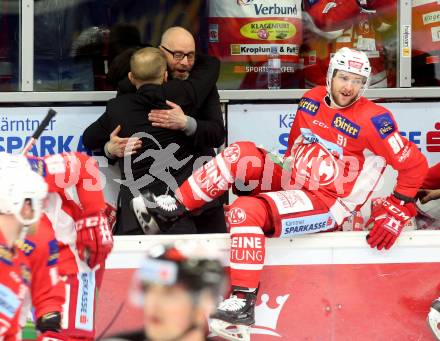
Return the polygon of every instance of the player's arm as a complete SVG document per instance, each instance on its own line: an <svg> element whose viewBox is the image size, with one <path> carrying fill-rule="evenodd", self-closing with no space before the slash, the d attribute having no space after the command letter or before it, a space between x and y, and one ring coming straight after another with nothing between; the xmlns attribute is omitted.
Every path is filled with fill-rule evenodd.
<svg viewBox="0 0 440 341"><path fill-rule="evenodd" d="M58 272L58 262L59 252L58 243L54 235L52 227L46 216L43 216L39 223L37 231L35 234L29 236L23 243L22 252L31 252L28 256L30 263L32 276L31 287L31 295L37 321L36 327L41 332L52 331L57 332L61 327L61 322L62 306L65 301L65 288L64 283L60 280ZM35 247L26 247L33 245Z"/></svg>
<svg viewBox="0 0 440 341"><path fill-rule="evenodd" d="M107 256L111 252L113 245L113 237L104 212L106 206L103 191L103 187L101 183L99 169L96 160L82 153L73 153L78 161L75 172L79 174L76 186L76 190L80 204L81 211L77 217L74 217L76 221L75 223L77 232L77 245L79 256L83 260L92 268L103 264Z"/></svg>
<svg viewBox="0 0 440 341"><path fill-rule="evenodd" d="M99 169L96 160L83 153L75 152L66 152L64 153L44 156L43 163L40 167L44 167L42 171L49 188L49 192L70 193L65 191L67 188L75 188L79 202L82 207L82 211L75 213L86 215L100 211L105 207L105 202L102 190L103 188L100 177ZM72 197L71 200L77 200Z"/></svg>
<svg viewBox="0 0 440 341"><path fill-rule="evenodd" d="M105 203L99 169L96 160L82 153L74 152L76 153L64 153L45 157L46 171L46 180L49 185L49 191L58 192L62 192L61 197L65 200L78 200L80 209L76 209L73 213L73 217L76 222L77 238L77 246L80 258L83 260L92 268L99 264L103 263L113 247L113 237L108 225L107 218L104 213L105 207ZM76 198L68 196L70 190L66 191L67 188L75 190Z"/></svg>
<svg viewBox="0 0 440 341"><path fill-rule="evenodd" d="M36 244L35 249L30 256L31 270L32 274L31 289L32 303L35 308L35 312L38 319L50 312L62 312L62 306L65 300L64 285L60 280L58 272L58 264L59 252L58 243L55 237L50 223L44 215L39 223L38 229L34 236L30 236L28 240Z"/></svg>
<svg viewBox="0 0 440 341"><path fill-rule="evenodd" d="M400 135L398 128L393 116L389 111L375 115L369 121L371 131L369 143L374 153L378 155L384 157L387 163L395 169L398 173L397 181L394 190L397 197L407 202L415 199L418 190L421 186L428 172L428 164L425 156L419 150L416 145Z"/></svg>
<svg viewBox="0 0 440 341"><path fill-rule="evenodd" d="M392 195L387 198L382 205L372 212L369 222L375 224L369 235L368 242L371 247L384 248L389 249L400 234L406 222L416 215L416 209L414 203L418 190L422 184L428 170L428 165L425 157L414 144L399 134L398 128L393 116L390 112L385 111L372 117L365 127L370 131L369 140L369 144L372 150L375 154L383 157L389 165L393 167L398 173L397 181Z"/></svg>

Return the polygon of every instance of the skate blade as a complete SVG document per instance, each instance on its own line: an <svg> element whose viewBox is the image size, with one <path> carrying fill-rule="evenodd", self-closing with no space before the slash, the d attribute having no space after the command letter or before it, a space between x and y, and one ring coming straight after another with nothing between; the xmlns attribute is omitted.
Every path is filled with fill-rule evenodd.
<svg viewBox="0 0 440 341"><path fill-rule="evenodd" d="M209 325L210 329L214 334L227 340L234 341L250 341L250 336L251 326L242 325L238 325L232 324L228 322L216 319L211 319Z"/></svg>
<svg viewBox="0 0 440 341"><path fill-rule="evenodd" d="M440 328L439 330L440 324L440 312L436 310L431 308L427 318L427 323L437 340L440 340Z"/></svg>

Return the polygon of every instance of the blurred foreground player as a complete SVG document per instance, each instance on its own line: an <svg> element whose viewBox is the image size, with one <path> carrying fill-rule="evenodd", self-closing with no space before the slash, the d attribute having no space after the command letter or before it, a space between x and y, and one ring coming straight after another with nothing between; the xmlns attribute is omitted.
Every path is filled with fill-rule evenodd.
<svg viewBox="0 0 440 341"><path fill-rule="evenodd" d="M225 275L220 261L208 258L204 255L200 256L190 255L179 247L158 245L150 252L137 273L138 289L142 295L136 295L144 311L144 329L132 333L122 334L106 340L109 341L123 340L176 341L201 341L207 339L208 329L207 317L214 311L219 295L223 294Z"/></svg>

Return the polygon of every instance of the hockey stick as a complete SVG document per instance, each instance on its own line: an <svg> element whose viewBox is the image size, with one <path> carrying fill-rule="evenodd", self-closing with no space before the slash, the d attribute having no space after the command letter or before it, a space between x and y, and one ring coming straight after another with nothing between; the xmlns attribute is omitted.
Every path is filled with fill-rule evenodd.
<svg viewBox="0 0 440 341"><path fill-rule="evenodd" d="M26 155L30 150L36 142L44 130L49 124L52 119L57 113L56 111L51 108L50 107L47 114L39 125L38 127L26 144L21 153L22 155Z"/></svg>

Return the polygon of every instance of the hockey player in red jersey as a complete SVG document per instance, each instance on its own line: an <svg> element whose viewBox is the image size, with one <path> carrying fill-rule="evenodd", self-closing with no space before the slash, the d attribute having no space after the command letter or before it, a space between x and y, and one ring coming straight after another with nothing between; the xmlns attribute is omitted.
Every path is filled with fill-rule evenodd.
<svg viewBox="0 0 440 341"><path fill-rule="evenodd" d="M48 202L45 208L45 216L43 220L52 226L59 246L59 273L65 284L65 305L63 313L55 303L60 291L52 291L52 298L48 294L45 298L43 290L37 292L31 291L38 296L31 299L40 303L36 308L37 318L37 328L41 331L61 331L61 335L67 335L69 340L93 340L95 331L95 315L97 291L101 284L105 260L113 245L113 238L107 223L107 219L103 213L105 205L97 164L95 160L82 153L62 153L41 158L27 157L31 167L45 178L49 188ZM42 279L37 283L33 282L32 287L40 288L49 284L44 282L44 276L40 276L34 280ZM46 247L49 254L55 252L50 250L52 244L43 243L42 248ZM45 280L53 281L51 276ZM32 273L38 270L34 267Z"/></svg>
<svg viewBox="0 0 440 341"><path fill-rule="evenodd" d="M36 223L39 219L42 211L43 201L47 194L47 186L42 178L33 172L23 156L0 153L0 340L10 341L21 340L21 331L19 327L20 310L29 284L30 271L26 262L22 262L25 257L17 257L15 243L25 233L24 229Z"/></svg>
<svg viewBox="0 0 440 341"><path fill-rule="evenodd" d="M301 234L332 230L363 205L377 185L387 164L399 172L393 193L371 215L369 223L374 225L367 238L368 245L378 249L389 249L398 237L407 221L416 214L414 199L427 171L427 162L416 146L401 136L393 116L387 109L361 97L368 85L371 69L369 61L365 53L345 48L336 51L329 64L326 86L317 87L305 93L299 104L290 134L287 152L284 159L277 163L272 156L251 142L235 142L197 171L177 189L175 197L167 195L156 197L146 192L147 207L144 216L146 221L155 220L163 229L166 221L195 210L228 190L232 184L243 193L246 189L249 195L238 197L231 205L227 217L231 234L230 272L232 288L232 295L219 305L217 312L212 317L212 329L221 336L232 339L238 336L246 335L244 327L254 324L254 309L260 275L264 265L266 237L292 237ZM231 331L230 325L238 326L236 331Z"/></svg>

